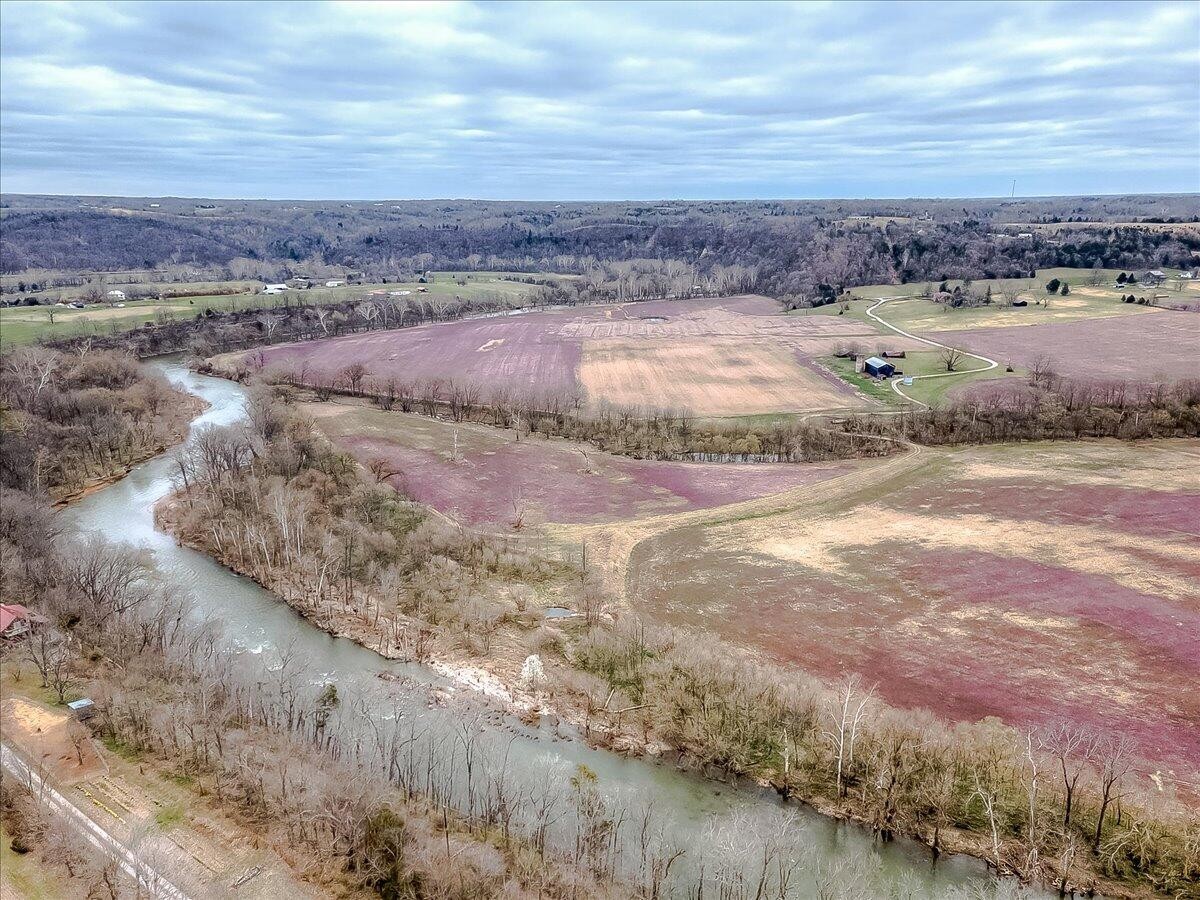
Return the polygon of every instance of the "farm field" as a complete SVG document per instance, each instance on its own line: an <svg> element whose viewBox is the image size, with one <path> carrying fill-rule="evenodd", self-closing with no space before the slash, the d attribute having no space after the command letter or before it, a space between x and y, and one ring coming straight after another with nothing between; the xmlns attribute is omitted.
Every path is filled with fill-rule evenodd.
<svg viewBox="0 0 1200 900"><path fill-rule="evenodd" d="M1195 360L1195 348L1200 342L1200 313L1159 311L1147 315L1011 328L994 328L937 333L937 339L1027 370L1039 359L1048 358L1057 374L1082 378L1145 381L1156 380L1171 381L1188 377Z"/></svg>
<svg viewBox="0 0 1200 900"><path fill-rule="evenodd" d="M352 361L364 364L371 376L411 381L438 379L474 383L486 393L496 390L580 398L592 410L603 404L675 408L705 417L865 407L869 402L814 361L850 338L874 340L878 333L869 324L818 317L805 319L780 315L776 303L765 298L745 296L712 300L667 301L534 312L518 316L475 319L267 348L263 353L267 365L333 376ZM920 346L899 338L883 342L890 347Z"/></svg>
<svg viewBox="0 0 1200 900"><path fill-rule="evenodd" d="M395 474L386 480L405 494L467 525L508 528L547 524L604 522L719 506L792 489L852 471L852 463L752 465L661 462L610 455L584 445L530 435L517 442L515 431L467 423L460 424L345 402L306 404L321 431L365 465L375 458L384 460Z"/></svg>
<svg viewBox="0 0 1200 900"><path fill-rule="evenodd" d="M872 480L870 470L815 486L808 500L774 514L653 530L633 543L623 586L633 609L665 626L707 631L777 661L829 678L858 671L890 705L925 708L956 721L995 716L1016 725L1070 720L1135 735L1144 758L1191 793L1200 786L1200 698L1191 689L1200 673L1200 441L1038 444L921 452L887 464L886 478Z"/></svg>
<svg viewBox="0 0 1200 900"><path fill-rule="evenodd" d="M198 296L125 301L125 307L92 305L82 310L50 306L17 306L0 308L0 343L5 347L21 345L45 338L61 338L90 334L107 334L141 327L148 322L187 318L211 309L223 312L273 308L301 303L315 305L366 297L373 291L409 291L426 299L443 299L503 296L518 308L534 286L500 278L502 273L434 273L434 280L424 284L414 282L400 283L349 285L335 288L318 287L274 295L253 292L247 282L207 283L215 291L227 287L237 289L234 293L216 293ZM104 289L120 288L177 290L189 287L186 283L114 283L102 285ZM82 288L61 288L41 294L67 298L80 296Z"/></svg>

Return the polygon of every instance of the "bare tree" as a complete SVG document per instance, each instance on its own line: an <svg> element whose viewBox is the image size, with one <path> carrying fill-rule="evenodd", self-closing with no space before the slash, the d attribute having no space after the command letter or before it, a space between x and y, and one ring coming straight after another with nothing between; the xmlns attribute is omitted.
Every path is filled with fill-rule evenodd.
<svg viewBox="0 0 1200 900"><path fill-rule="evenodd" d="M1120 801L1123 795L1123 781L1133 769L1136 747L1132 740L1124 735L1113 734L1099 736L1093 748L1091 758L1098 762L1101 793L1096 825L1092 845L1094 851L1099 852L1107 812L1111 803Z"/></svg>
<svg viewBox="0 0 1200 900"><path fill-rule="evenodd" d="M1058 764L1062 779L1064 794L1064 805L1063 828L1068 829L1071 822L1074 801L1080 779L1090 761L1094 746L1094 736L1086 729L1063 722L1051 727L1041 737L1041 747L1053 757Z"/></svg>
<svg viewBox="0 0 1200 900"><path fill-rule="evenodd" d="M873 689L862 690L858 674L851 674L841 682L836 694L826 701L825 714L828 724L823 733L833 746L835 755L836 785L839 796L846 796L846 774L853 767L855 746L859 730L873 696Z"/></svg>
<svg viewBox="0 0 1200 900"><path fill-rule="evenodd" d="M945 347L940 352L940 358L945 368L946 372L955 372L963 359L963 354L960 350L950 347Z"/></svg>

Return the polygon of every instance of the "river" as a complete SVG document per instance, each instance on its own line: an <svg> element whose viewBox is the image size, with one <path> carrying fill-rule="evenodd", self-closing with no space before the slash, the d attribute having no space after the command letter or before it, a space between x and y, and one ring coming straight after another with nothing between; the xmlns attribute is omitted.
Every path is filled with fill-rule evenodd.
<svg viewBox="0 0 1200 900"><path fill-rule="evenodd" d="M60 512L65 525L147 548L168 588L193 596L198 611L223 623L222 636L232 647L270 661L286 649L302 662L304 674L313 684L336 683L340 694L377 698L379 710L419 719L426 728L452 728L462 716L463 703L484 703L471 697L442 709L429 703L428 685L454 691L449 681L419 665L387 660L349 640L331 637L299 616L278 597L223 567L203 553L184 548L154 527L153 506L173 489L174 452L168 452L134 468L126 478L93 493ZM700 848L714 821L735 821L738 811L781 806L773 792L706 779L657 761L628 758L591 748L582 741L564 737L560 728L525 726L513 717L492 712L472 720L486 738L503 744L515 777L533 783L568 772L583 763L597 774L601 792L653 802L657 810L670 812L669 832L679 847ZM990 877L979 861L963 856L947 856L934 863L926 849L904 840L880 845L868 830L824 817L800 805L791 804L800 840L828 865L855 858L860 868L865 858L873 878L890 893L903 885L904 897L953 898ZM210 406L193 421L193 428L236 423L245 416L245 390L235 383L190 372L179 358L166 357L146 362L179 386L203 398ZM795 896L809 896L815 888L801 886ZM399 680L381 680L380 673L399 676Z"/></svg>

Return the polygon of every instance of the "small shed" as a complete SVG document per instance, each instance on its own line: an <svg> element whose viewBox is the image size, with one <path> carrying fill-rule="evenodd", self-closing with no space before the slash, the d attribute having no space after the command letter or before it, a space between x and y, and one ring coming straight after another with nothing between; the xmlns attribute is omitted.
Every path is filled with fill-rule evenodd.
<svg viewBox="0 0 1200 900"><path fill-rule="evenodd" d="M870 357L864 361L864 372L872 377L881 378L891 377L895 372L895 366L880 357Z"/></svg>
<svg viewBox="0 0 1200 900"><path fill-rule="evenodd" d="M95 706L93 701L89 698L83 698L66 704L73 714L78 720L86 720L92 717L95 713Z"/></svg>
<svg viewBox="0 0 1200 900"><path fill-rule="evenodd" d="M270 284L266 285L263 291L264 294L280 294L289 290L289 286L286 284L280 283L278 284Z"/></svg>

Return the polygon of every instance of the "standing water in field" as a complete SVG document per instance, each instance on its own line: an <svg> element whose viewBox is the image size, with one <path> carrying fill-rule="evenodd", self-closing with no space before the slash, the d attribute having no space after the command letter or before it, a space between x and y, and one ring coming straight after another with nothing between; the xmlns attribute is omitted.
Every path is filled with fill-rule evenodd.
<svg viewBox="0 0 1200 900"><path fill-rule="evenodd" d="M806 897L842 878L868 895L951 898L990 880L981 862L965 857L945 857L934 865L927 850L911 842L877 843L868 830L829 819L799 805L783 805L770 791L708 780L665 764L595 750L558 727L529 727L420 665L391 661L349 640L331 637L298 615L279 598L154 528L153 506L174 489L175 452L168 452L135 468L125 479L98 491L60 512L64 525L148 549L167 588L194 598L197 614L221 623L221 635L230 647L276 669L286 665L314 689L332 682L345 700L341 707L366 714L421 741L439 765L465 769L468 753L483 775L457 776L449 801L473 813L499 777L519 794L560 784L564 809L552 829L560 840L572 841L579 825L571 780L583 765L596 777L587 788L627 819L613 843L627 843L624 855L635 861L641 851L641 809L652 805L665 845L686 850L671 869L672 883L690 884L702 863L707 877L728 880L736 867L754 867L767 843L784 846L783 854L803 852L806 862L788 896ZM191 373L180 359L165 358L149 362L171 381L207 401L210 407L193 421L193 428L236 424L245 418L246 392L236 383ZM443 706L430 701L433 695L454 698ZM996 889L1007 895L1015 886L997 883Z"/></svg>

